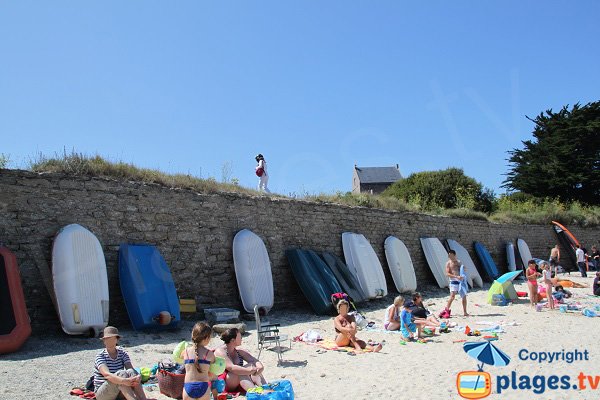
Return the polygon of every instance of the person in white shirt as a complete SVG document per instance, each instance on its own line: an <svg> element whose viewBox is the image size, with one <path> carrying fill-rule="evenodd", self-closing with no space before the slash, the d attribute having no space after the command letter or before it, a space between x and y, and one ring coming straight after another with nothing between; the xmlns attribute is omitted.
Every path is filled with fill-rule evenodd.
<svg viewBox="0 0 600 400"><path fill-rule="evenodd" d="M577 250L576 251L576 255L577 265L581 274L582 277L587 277L587 274L585 262L585 254L583 250L581 249L580 244L576 245Z"/></svg>
<svg viewBox="0 0 600 400"><path fill-rule="evenodd" d="M263 191L267 193L271 193L267 186L269 177L267 170L267 164L262 154L258 154L255 158L257 165L255 169L256 174L259 178L258 189L259 191Z"/></svg>

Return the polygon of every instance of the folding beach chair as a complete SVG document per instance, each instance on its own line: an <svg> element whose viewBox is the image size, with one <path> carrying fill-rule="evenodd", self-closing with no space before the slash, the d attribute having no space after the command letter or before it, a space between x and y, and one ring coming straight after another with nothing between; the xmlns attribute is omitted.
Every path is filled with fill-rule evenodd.
<svg viewBox="0 0 600 400"><path fill-rule="evenodd" d="M272 324L267 321L261 321L261 318L258 305L254 305L254 313L258 338L257 340L257 344L259 352L258 359L263 349L269 349L276 352L278 357L278 364L279 366L283 360L281 354L291 348L291 340L288 348L281 345L282 341L284 343L288 340L288 335L280 334L279 329L279 324Z"/></svg>

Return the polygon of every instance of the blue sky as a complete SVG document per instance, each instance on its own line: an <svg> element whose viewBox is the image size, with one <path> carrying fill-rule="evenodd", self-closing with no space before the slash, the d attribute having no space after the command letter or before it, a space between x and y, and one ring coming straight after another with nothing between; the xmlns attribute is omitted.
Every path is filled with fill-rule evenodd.
<svg viewBox="0 0 600 400"><path fill-rule="evenodd" d="M548 109L600 100L599 1L513 1L480 2L336 1L140 1L62 2L5 1L0 3L0 152L11 158L11 167L24 167L41 152L49 156L66 149L150 168L216 178L235 177L245 186L255 187L254 156L260 151L268 161L271 190L283 194L328 193L351 190L352 166L385 166L399 164L402 174L456 167L497 192L507 170L506 152L531 137L532 123L525 119Z"/></svg>

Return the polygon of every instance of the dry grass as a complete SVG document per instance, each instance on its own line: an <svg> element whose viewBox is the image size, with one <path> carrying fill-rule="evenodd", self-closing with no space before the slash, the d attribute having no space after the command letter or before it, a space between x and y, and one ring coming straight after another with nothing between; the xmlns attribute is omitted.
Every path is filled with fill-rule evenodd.
<svg viewBox="0 0 600 400"><path fill-rule="evenodd" d="M468 209L451 209L421 210L418 205L411 204L390 196L344 193L338 192L334 194L302 195L301 199L318 203L330 203L351 206L357 206L406 212L418 212L433 215L441 215L466 219L486 220L499 223L524 224L549 224L553 219L566 224L573 224L590 227L600 225L600 207L587 207L577 203L566 205L554 200L516 202L501 198L498 202L498 210L490 215ZM65 152L52 158L39 154L35 160L30 161L29 169L35 172L55 172L73 175L117 178L146 183L159 184L171 188L189 189L201 193L231 192L252 195L265 195L264 193L238 185L236 181L230 182L219 182L213 178L203 179L187 174L169 174L153 169L139 168L129 163L108 161L100 156L88 156L74 152ZM286 197L276 194L269 194L270 197ZM8 156L1 156L8 164Z"/></svg>
<svg viewBox="0 0 600 400"><path fill-rule="evenodd" d="M29 169L35 172L50 172L63 173L71 175L119 178L134 181L145 183L159 184L171 188L189 189L202 193L233 192L251 195L259 195L257 191L243 187L237 184L218 182L213 178L203 179L187 174L168 174L154 169L140 168L128 163L120 162L110 162L97 155L92 157L73 152L50 158L46 157L40 154L30 164Z"/></svg>

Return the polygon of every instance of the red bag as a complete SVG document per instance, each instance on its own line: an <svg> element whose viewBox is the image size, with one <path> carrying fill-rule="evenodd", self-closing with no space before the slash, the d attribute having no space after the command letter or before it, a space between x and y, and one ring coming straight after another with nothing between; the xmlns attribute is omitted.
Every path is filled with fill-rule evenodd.
<svg viewBox="0 0 600 400"><path fill-rule="evenodd" d="M258 177L262 177L264 174L264 169L260 167L257 167L255 172Z"/></svg>

